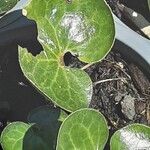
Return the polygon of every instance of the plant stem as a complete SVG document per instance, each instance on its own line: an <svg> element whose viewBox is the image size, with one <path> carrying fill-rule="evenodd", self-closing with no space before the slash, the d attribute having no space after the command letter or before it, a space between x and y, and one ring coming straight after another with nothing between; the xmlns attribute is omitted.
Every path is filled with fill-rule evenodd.
<svg viewBox="0 0 150 150"><path fill-rule="evenodd" d="M90 63L81 68L81 70L84 70L93 65L95 63Z"/></svg>

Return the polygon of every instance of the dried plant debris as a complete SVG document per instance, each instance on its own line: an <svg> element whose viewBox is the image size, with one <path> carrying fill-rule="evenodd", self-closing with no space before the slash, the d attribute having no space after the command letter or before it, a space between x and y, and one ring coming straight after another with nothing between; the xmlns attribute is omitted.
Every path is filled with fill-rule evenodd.
<svg viewBox="0 0 150 150"><path fill-rule="evenodd" d="M150 95L150 82L146 76L144 74L136 65L132 64L130 64L129 67L130 73L133 79L133 81L135 85L139 92L141 92L141 94L148 95L146 96Z"/></svg>
<svg viewBox="0 0 150 150"><path fill-rule="evenodd" d="M150 96L148 90L150 86L150 83L148 79L136 65L132 65L127 63L118 53L111 52L103 61L90 66L85 70L90 76L93 82L94 88L92 99L90 107L97 109L104 114L108 121L112 130L116 130L129 124L134 122L146 124L150 123L150 115L148 105L149 100L150 102ZM83 68L86 64L79 61L77 57L68 54L68 58L67 65L73 67Z"/></svg>
<svg viewBox="0 0 150 150"><path fill-rule="evenodd" d="M147 104L150 99L148 90L150 86L150 83L148 79L141 71L136 65L130 65L125 62L121 57L120 54L116 54L112 52L113 53L109 54L105 60L87 69L87 71L90 75L93 81L93 82L97 82L101 83L99 84L94 87L94 91L93 98L90 106L100 110L113 125L117 129L123 126L133 122L137 122L141 123L148 124L149 120L148 115L146 115L149 110L147 110ZM137 80L138 78L138 84L141 84L140 89L139 89L135 83L136 78ZM131 68L127 68L130 66L132 69L132 73L129 71ZM142 111L137 109L142 108ZM106 81L107 82L102 82L102 81Z"/></svg>

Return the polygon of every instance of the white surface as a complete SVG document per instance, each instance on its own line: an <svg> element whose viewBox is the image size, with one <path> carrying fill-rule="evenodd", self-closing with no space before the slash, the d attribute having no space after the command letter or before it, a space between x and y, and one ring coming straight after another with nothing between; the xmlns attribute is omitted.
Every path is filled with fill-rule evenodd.
<svg viewBox="0 0 150 150"><path fill-rule="evenodd" d="M145 59L148 63L149 65L150 63L150 40L147 39L138 34L132 30L122 22L114 15L115 24L116 28L116 39L117 39L125 44L134 50Z"/></svg>
<svg viewBox="0 0 150 150"><path fill-rule="evenodd" d="M14 11L14 10L23 9L23 7L25 7L28 3L30 0L20 0L16 5L15 7L11 9L8 13Z"/></svg>

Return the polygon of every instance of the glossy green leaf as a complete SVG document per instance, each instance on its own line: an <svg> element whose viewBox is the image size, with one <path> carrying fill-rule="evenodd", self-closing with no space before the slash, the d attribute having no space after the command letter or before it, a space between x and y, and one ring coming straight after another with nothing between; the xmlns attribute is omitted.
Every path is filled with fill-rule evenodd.
<svg viewBox="0 0 150 150"><path fill-rule="evenodd" d="M139 124L133 124L128 126L127 126L119 130L112 136L110 146L111 144L111 150L150 150L150 128L147 126Z"/></svg>
<svg viewBox="0 0 150 150"><path fill-rule="evenodd" d="M0 14L1 14L8 11L14 7L17 3L19 0L0 0Z"/></svg>
<svg viewBox="0 0 150 150"><path fill-rule="evenodd" d="M75 55L78 55L79 59L85 62L90 63L96 62L104 58L109 51L113 43L114 39L114 24L112 15L110 10L104 0L88 0L84 1L78 0L48 0L44 1L38 0L32 0L26 8L27 12L29 18L36 20L38 26L39 34L39 40L43 46L44 50L41 54L36 57L34 57L25 50L20 50L19 56L20 60L21 67L27 78L42 92L48 97L53 100L56 104L65 109L69 111L74 111L78 109L88 107L92 94L92 83L90 77L82 70L76 69L72 69L65 66L64 61L64 56L66 52L70 52Z"/></svg>
<svg viewBox="0 0 150 150"><path fill-rule="evenodd" d="M40 134L40 129L37 125L33 124L31 125L21 122L13 122L6 127L2 133L1 138L1 143L3 150L48 150L49 148L46 142L45 142Z"/></svg>
<svg viewBox="0 0 150 150"><path fill-rule="evenodd" d="M52 108L48 106L44 106L37 108L30 112L29 116L28 117L28 121L31 123L36 123L39 127L40 125L40 131L38 133L47 144L50 150L55 150L56 148L57 137L60 126L62 122L60 121L59 120L62 114L61 110L58 108Z"/></svg>
<svg viewBox="0 0 150 150"><path fill-rule="evenodd" d="M57 150L103 150L108 138L108 129L106 121L102 114L101 115L98 111L91 109L81 109L71 114L63 123L59 131L59 133L57 143Z"/></svg>

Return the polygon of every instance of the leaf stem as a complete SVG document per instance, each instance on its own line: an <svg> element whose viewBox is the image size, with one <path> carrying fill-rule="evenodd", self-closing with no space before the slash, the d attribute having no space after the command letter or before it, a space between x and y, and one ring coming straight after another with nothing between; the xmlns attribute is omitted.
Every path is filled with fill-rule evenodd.
<svg viewBox="0 0 150 150"><path fill-rule="evenodd" d="M90 63L81 68L81 70L84 70L93 65L95 63Z"/></svg>

